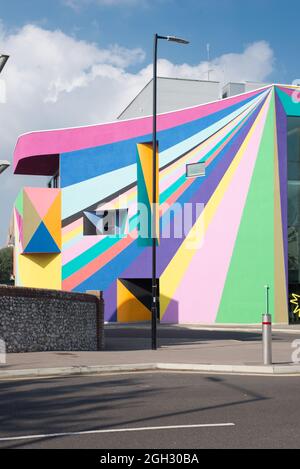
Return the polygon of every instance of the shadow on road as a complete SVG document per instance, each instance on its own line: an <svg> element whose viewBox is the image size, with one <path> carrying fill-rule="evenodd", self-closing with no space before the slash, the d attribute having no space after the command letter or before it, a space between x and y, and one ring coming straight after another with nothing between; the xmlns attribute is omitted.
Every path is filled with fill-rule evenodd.
<svg viewBox="0 0 300 469"><path fill-rule="evenodd" d="M148 374L143 376L95 378L75 378L27 381L0 382L0 436L38 435L68 432L85 431L153 425L167 425L174 416L179 423L181 417L209 411L208 418L211 411L262 401L270 398L245 387L233 384L231 380L223 377L201 377L198 382L190 388L186 380L178 382L169 375L160 380L159 374L153 375ZM47 437L42 439L0 443L0 447L19 448L45 441L53 440L58 437ZM184 397L178 400L178 395ZM195 407L195 394L197 403ZM212 400L209 396L214 396Z"/></svg>
<svg viewBox="0 0 300 469"><path fill-rule="evenodd" d="M207 344L207 342L218 341L261 342L262 338L261 333L255 331L251 332L231 331L223 331L215 330L211 331L198 329L190 329L183 326L167 326L158 326L158 336L159 344L164 347L171 347L178 346ZM106 326L105 333L105 351L121 351L148 350L151 343L151 329L148 324L143 325L138 325L122 327L121 324L117 327ZM284 341L284 336L274 333L273 338L273 342Z"/></svg>

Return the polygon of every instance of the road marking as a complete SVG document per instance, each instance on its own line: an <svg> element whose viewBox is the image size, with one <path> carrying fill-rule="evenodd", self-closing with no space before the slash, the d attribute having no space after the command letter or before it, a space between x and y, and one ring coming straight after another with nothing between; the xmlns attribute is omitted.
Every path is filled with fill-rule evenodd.
<svg viewBox="0 0 300 469"><path fill-rule="evenodd" d="M96 434L116 433L127 432L154 431L162 430L183 429L201 428L218 427L231 427L236 425L233 423L217 423L215 424L206 424L184 425L162 426L149 427L129 428L111 429L95 430L75 432L67 432L47 434L34 435L30 435L14 437L8 437L0 438L0 442L11 441L25 440L50 438L72 436L78 436Z"/></svg>

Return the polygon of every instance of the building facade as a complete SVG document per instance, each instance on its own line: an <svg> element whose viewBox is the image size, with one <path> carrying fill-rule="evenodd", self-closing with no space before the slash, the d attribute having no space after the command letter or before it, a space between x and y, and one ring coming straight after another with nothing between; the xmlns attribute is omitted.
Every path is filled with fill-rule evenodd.
<svg viewBox="0 0 300 469"><path fill-rule="evenodd" d="M210 324L215 323L259 323L265 306L265 284L270 286L270 309L275 323L295 322L299 317L300 269L300 88L281 85L271 85L247 93L210 103L159 115L158 121L159 201L159 237L157 251L160 312L161 322ZM17 285L83 292L90 290L104 290L107 321L138 321L150 319L152 160L152 117L134 119L87 127L31 133L21 136L17 143L14 156L15 174L46 175L54 178L50 188L23 188L15 206L15 276Z"/></svg>

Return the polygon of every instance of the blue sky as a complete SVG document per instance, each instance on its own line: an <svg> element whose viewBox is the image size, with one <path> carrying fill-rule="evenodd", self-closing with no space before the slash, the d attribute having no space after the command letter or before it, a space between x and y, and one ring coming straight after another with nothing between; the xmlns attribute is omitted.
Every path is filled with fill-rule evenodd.
<svg viewBox="0 0 300 469"><path fill-rule="evenodd" d="M211 78L222 82L247 80L252 81L289 83L300 78L298 42L297 37L300 7L298 2L290 0L288 6L276 0L253 0L249 2L238 0L0 0L0 52L12 55L1 77L1 82L5 81L6 97L4 102L0 102L0 122L1 136L0 159L12 160L13 150L19 135L28 131L91 124L114 120L151 78L153 33L176 35L189 39L192 44L184 46L161 41L159 51L159 74L166 76L206 79L208 67L213 69ZM20 188L25 185L45 185L46 181L39 178L13 176L11 168L1 176L0 195L0 247L4 244L14 201ZM211 46L211 62L207 62L206 43Z"/></svg>
<svg viewBox="0 0 300 469"><path fill-rule="evenodd" d="M7 27L12 28L20 27L27 23L34 23L50 29L59 29L78 38L98 43L101 47L116 43L121 44L128 48L141 47L146 51L149 61L152 53L152 34L157 31L163 34L177 34L191 39L191 45L183 50L179 47L161 44L161 55L175 62L187 61L191 65L206 57L206 42L211 43L212 55L218 56L228 52L238 52L244 44L263 39L269 42L276 54L276 69L274 75L275 81L290 81L299 76L298 63L299 49L297 37L300 7L298 1L290 0L287 8L284 3L277 0L253 0L249 2L237 0L154 0L150 1L132 0L99 1L95 0L0 0L2 20ZM66 5L74 3L74 9Z"/></svg>

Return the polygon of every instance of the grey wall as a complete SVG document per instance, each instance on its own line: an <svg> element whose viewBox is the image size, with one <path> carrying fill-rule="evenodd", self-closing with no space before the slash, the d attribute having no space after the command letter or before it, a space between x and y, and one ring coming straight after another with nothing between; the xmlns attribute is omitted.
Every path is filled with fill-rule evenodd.
<svg viewBox="0 0 300 469"><path fill-rule="evenodd" d="M253 91L264 87L269 85L266 83L245 82L243 83L230 83L226 84L223 88L222 95L224 98L227 97L235 96L240 94Z"/></svg>
<svg viewBox="0 0 300 469"><path fill-rule="evenodd" d="M0 286L0 339L5 341L7 352L63 351L95 351L104 349L104 304L102 299L92 295L71 293L58 291Z"/></svg>
<svg viewBox="0 0 300 469"><path fill-rule="evenodd" d="M198 105L218 100L220 96L220 86L219 82L182 79L177 79L158 77L158 113L163 113ZM118 119L122 120L152 115L153 109L153 85L151 80L135 99L129 105L121 114Z"/></svg>

